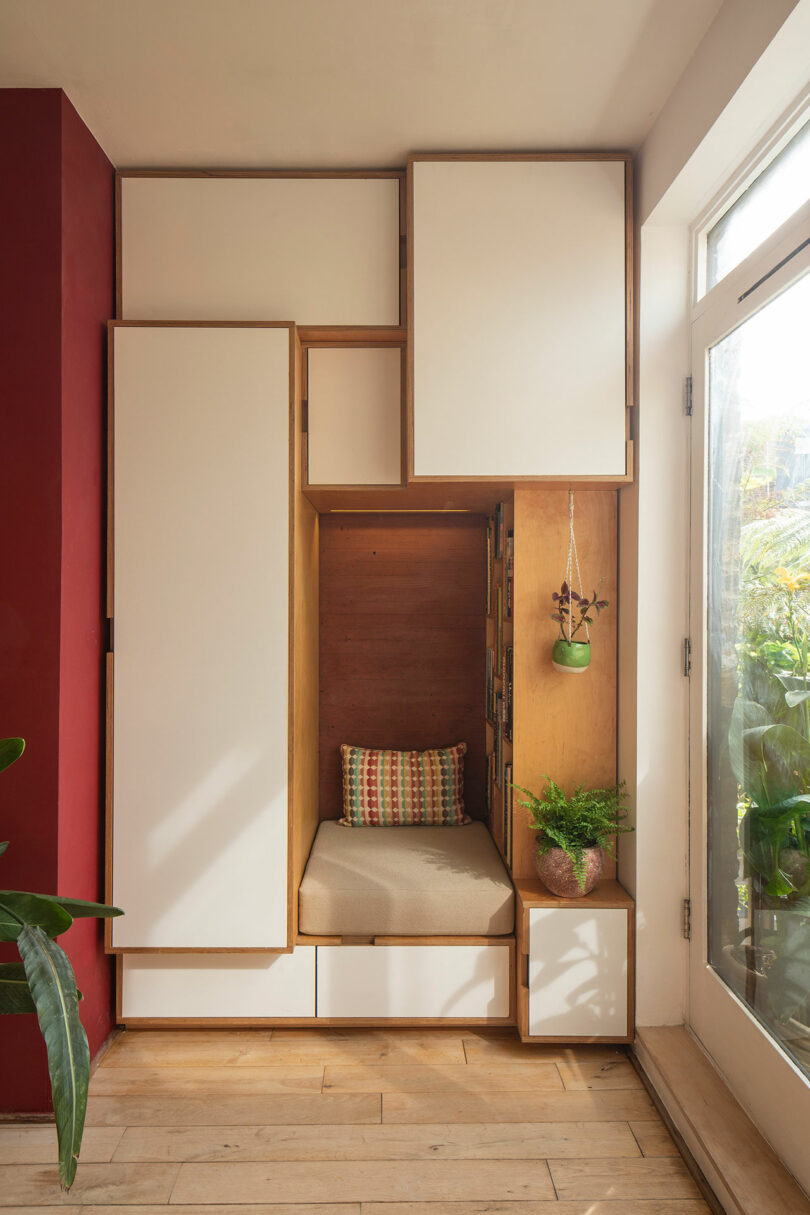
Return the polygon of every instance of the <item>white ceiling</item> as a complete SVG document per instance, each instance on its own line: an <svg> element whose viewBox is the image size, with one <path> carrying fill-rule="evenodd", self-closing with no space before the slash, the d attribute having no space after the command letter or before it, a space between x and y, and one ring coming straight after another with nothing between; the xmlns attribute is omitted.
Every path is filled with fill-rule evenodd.
<svg viewBox="0 0 810 1215"><path fill-rule="evenodd" d="M62 87L117 167L385 167L401 165L408 151L618 148L638 148L723 0L0 0L0 87Z"/></svg>

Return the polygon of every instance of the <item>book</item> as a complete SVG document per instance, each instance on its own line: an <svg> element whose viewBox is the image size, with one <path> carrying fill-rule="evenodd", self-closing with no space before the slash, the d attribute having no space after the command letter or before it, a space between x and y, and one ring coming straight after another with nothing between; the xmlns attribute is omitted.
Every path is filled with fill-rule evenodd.
<svg viewBox="0 0 810 1215"><path fill-rule="evenodd" d="M512 773L512 763L507 763L504 768L503 826L503 854L511 868L512 862L512 824L513 802Z"/></svg>
<svg viewBox="0 0 810 1215"><path fill-rule="evenodd" d="M499 677L502 677L503 649L503 588L499 585L496 589L496 625L495 648L495 667Z"/></svg>
<svg viewBox="0 0 810 1215"><path fill-rule="evenodd" d="M495 652L493 648L489 647L486 651L486 720L494 724L496 715L495 686Z"/></svg>
<svg viewBox="0 0 810 1215"><path fill-rule="evenodd" d="M504 503L500 502L496 506L494 520L494 555L496 559L501 559L503 552L504 526Z"/></svg>
<svg viewBox="0 0 810 1215"><path fill-rule="evenodd" d="M504 732L507 740L512 742L513 724L513 646L505 647L504 658L503 692L504 700Z"/></svg>
<svg viewBox="0 0 810 1215"><path fill-rule="evenodd" d="M496 713L494 749L495 761L495 782L498 789L503 789L503 700L502 693L498 692L496 696Z"/></svg>
<svg viewBox="0 0 810 1215"><path fill-rule="evenodd" d="M505 619L511 620L513 616L514 600L514 531L509 529L506 536L505 553Z"/></svg>
<svg viewBox="0 0 810 1215"><path fill-rule="evenodd" d="M493 614L494 568L494 523L491 517L487 520L486 533L486 548L487 570L486 595L486 613L488 617Z"/></svg>

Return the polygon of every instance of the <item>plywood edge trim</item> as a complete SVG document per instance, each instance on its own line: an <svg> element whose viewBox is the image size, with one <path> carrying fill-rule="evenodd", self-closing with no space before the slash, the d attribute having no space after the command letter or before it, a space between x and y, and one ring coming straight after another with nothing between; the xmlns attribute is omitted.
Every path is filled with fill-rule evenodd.
<svg viewBox="0 0 810 1215"><path fill-rule="evenodd" d="M497 151L423 153L410 153L405 164L409 172L415 163L490 162L621 162L632 165L634 160L633 153L625 150L587 150L567 152L559 151L529 151L507 152Z"/></svg>
<svg viewBox="0 0 810 1215"><path fill-rule="evenodd" d="M187 1018L183 1017L171 1018L120 1017L118 1022L119 1026L128 1029L169 1029L286 1028L443 1028L449 1029L471 1027L512 1028L516 1024L513 1018L340 1018L316 1017L284 1018L235 1018L207 1017Z"/></svg>
<svg viewBox="0 0 810 1215"><path fill-rule="evenodd" d="M205 169L182 170L169 168L131 169L123 168L116 170L116 180L146 178L169 179L233 179L256 180L272 179L313 180L403 180L405 172L404 168L382 169L343 169L339 170L323 169Z"/></svg>
<svg viewBox="0 0 810 1215"><path fill-rule="evenodd" d="M294 943L283 946L130 946L115 946L106 951L116 956L133 955L177 955L181 956L192 955L269 955L274 956L294 953Z"/></svg>

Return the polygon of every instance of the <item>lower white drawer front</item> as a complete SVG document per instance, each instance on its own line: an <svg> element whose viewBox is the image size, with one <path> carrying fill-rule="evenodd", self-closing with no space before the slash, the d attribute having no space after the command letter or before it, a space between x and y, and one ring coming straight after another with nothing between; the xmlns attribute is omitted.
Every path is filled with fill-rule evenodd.
<svg viewBox="0 0 810 1215"><path fill-rule="evenodd" d="M173 954L169 955L125 954L123 958L122 1018L270 1018L313 1017L315 1013L315 947L303 947L289 954Z"/></svg>
<svg viewBox="0 0 810 1215"><path fill-rule="evenodd" d="M529 1034L535 1036L588 1037L592 1036L623 1037L627 1034L627 974L628 914L625 909L533 908L529 910Z"/></svg>
<svg viewBox="0 0 810 1215"><path fill-rule="evenodd" d="M508 946L345 945L317 947L317 1015L326 1018L508 1018L510 1009L510 951Z"/></svg>

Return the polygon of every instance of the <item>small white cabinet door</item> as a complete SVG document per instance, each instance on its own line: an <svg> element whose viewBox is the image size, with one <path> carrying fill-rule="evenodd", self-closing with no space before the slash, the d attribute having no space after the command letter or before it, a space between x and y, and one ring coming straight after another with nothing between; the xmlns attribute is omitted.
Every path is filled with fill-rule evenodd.
<svg viewBox="0 0 810 1215"><path fill-rule="evenodd" d="M400 325L400 178L307 177L127 177L121 178L121 316L128 319L231 320L282 320L304 325Z"/></svg>
<svg viewBox="0 0 810 1215"><path fill-rule="evenodd" d="M599 909L572 907L531 908L529 912L529 1035L547 1037L625 1037L628 1032L627 974L628 958L628 912L623 909Z"/></svg>
<svg viewBox="0 0 810 1215"><path fill-rule="evenodd" d="M113 328L114 419L114 610L112 845L112 900L126 912L112 924L114 946L142 948L283 948L287 946L288 498L291 335L288 328L146 326Z"/></svg>
<svg viewBox="0 0 810 1215"><path fill-rule="evenodd" d="M401 483L401 411L402 353L399 347L333 348L312 347L308 352L307 396L308 400L308 481L310 485L384 485Z"/></svg>
<svg viewBox="0 0 810 1215"><path fill-rule="evenodd" d="M508 947L495 945L455 946L384 945L317 947L317 1016L327 1018L446 1018L497 1019L508 1018L510 1007L510 951Z"/></svg>
<svg viewBox="0 0 810 1215"><path fill-rule="evenodd" d="M625 161L462 160L414 161L412 168L412 295L414 475L435 477L624 475L625 471L626 404Z"/></svg>

